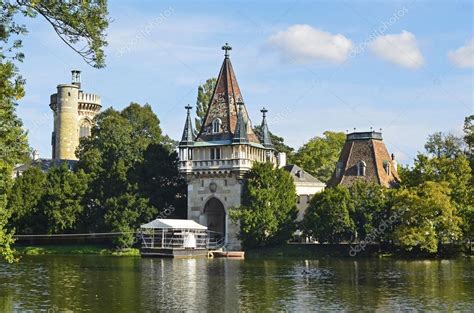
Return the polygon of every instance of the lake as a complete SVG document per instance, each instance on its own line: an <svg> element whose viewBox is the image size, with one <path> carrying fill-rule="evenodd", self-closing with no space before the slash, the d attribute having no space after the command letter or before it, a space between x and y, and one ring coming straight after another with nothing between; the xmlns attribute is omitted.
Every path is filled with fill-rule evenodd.
<svg viewBox="0 0 474 313"><path fill-rule="evenodd" d="M409 310L474 311L474 282L473 259L411 261L387 259L372 259L328 258L313 260L248 259L244 260L216 259L145 259L132 257L72 256L26 256L17 264L0 264L0 312L31 310L35 312L91 311L96 312L147 312L169 310L211 311L215 312L260 311L390 311Z"/></svg>

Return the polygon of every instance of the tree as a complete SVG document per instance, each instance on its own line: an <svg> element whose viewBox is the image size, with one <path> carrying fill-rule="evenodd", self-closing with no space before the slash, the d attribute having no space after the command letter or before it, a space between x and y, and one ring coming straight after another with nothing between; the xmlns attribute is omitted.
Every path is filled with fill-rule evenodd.
<svg viewBox="0 0 474 313"><path fill-rule="evenodd" d="M41 199L40 207L47 223L47 232L51 234L58 233L70 232L76 229L76 225L82 214L83 209L82 202L83 197L87 188L88 176L80 169L76 174L69 168L66 162L50 169L47 174L44 193Z"/></svg>
<svg viewBox="0 0 474 313"><path fill-rule="evenodd" d="M315 176L323 182L327 182L331 177L335 169L335 167L346 138L345 133L340 132L325 131L323 137L315 137L311 139L298 150L293 158L293 162L297 165L303 168L311 174Z"/></svg>
<svg viewBox="0 0 474 313"><path fill-rule="evenodd" d="M297 197L295 187L292 179L288 172L281 168L274 168L273 164L269 163L255 163L250 171L246 173L243 189L242 206L231 211L230 216L234 222L240 222L240 231L239 236L245 248L250 248L266 246L281 243L289 239L294 230L294 222L297 213L296 202Z"/></svg>
<svg viewBox="0 0 474 313"><path fill-rule="evenodd" d="M64 42L83 57L90 64L96 67L104 67L104 57L103 48L106 44L104 32L108 24L106 2L101 0L90 2L36 1L19 0L15 1L3 1L0 7L0 39L3 43L0 47L0 166L0 254L8 261L14 261L11 246L13 239L12 234L6 230L8 215L5 210L6 196L11 186L11 174L13 166L23 159L28 150L26 134L21 127L21 122L17 117L15 111L15 102L24 95L24 81L18 72L14 62L23 60L24 55L20 50L22 46L21 36L27 33L25 26L15 22L15 17L18 13L28 17L42 16L52 25L54 30Z"/></svg>
<svg viewBox="0 0 474 313"><path fill-rule="evenodd" d="M198 91L196 103L196 113L197 117L195 120L195 126L197 131L200 131L203 122L207 112L211 99L217 80L217 78L208 78L206 82L198 87Z"/></svg>
<svg viewBox="0 0 474 313"><path fill-rule="evenodd" d="M45 233L46 231L46 222L42 214L40 204L44 193L46 181L46 174L41 171L41 169L36 166L31 166L19 177L15 179L14 185L8 196L8 204L7 209L10 215L9 224L11 228L15 228L15 231L20 234Z"/></svg>
<svg viewBox="0 0 474 313"><path fill-rule="evenodd" d="M357 180L349 189L352 205L354 209L350 214L356 228L355 240L365 240L369 234L375 234L378 227L390 217L387 211L387 206L388 200L383 187L378 184L367 182L364 180Z"/></svg>
<svg viewBox="0 0 474 313"><path fill-rule="evenodd" d="M186 202L187 186L183 176L179 173L178 166L179 160L176 151L171 152L164 146L160 144L150 144L144 154L143 162L138 163L133 170L131 176L133 181L137 183L140 194L144 197L149 199L149 203L159 211L161 216L168 217L172 215L181 218L187 218Z"/></svg>
<svg viewBox="0 0 474 313"><path fill-rule="evenodd" d="M309 206L306 211L303 221L303 225L307 234L311 235L317 239L322 243L326 242L333 243L339 243L353 238L356 229L353 221L350 216L354 211L353 203L348 189L343 186L337 186L334 188L329 188L320 193L316 194L311 201Z"/></svg>
<svg viewBox="0 0 474 313"><path fill-rule="evenodd" d="M395 194L394 211L399 218L399 223L395 228L393 235L395 243L408 252L416 248L423 252L436 253L440 244L452 242L461 238L461 219L457 213L456 207L452 204L450 196L450 190L447 183L426 182L416 187L408 188L403 188Z"/></svg>
<svg viewBox="0 0 474 313"><path fill-rule="evenodd" d="M89 187L84 198L85 209L83 218L84 222L83 229L93 231L118 231L124 234L117 239L118 247L127 247L131 245L134 237L129 232L135 229L142 223L156 217L161 212L175 205L183 208L183 191L185 185L177 170L178 163L176 153L168 148L166 137L162 135L159 125L159 120L148 105L143 106L133 103L120 112L110 108L96 116L96 123L92 130L92 136L82 139L78 151L79 160L78 169L84 170L90 177Z"/></svg>
<svg viewBox="0 0 474 313"><path fill-rule="evenodd" d="M425 149L427 153L436 157L439 158L443 157L452 158L462 154L464 150L464 145L463 138L455 136L452 134L444 134L441 132L436 132L428 137L427 143L425 145Z"/></svg>
<svg viewBox="0 0 474 313"><path fill-rule="evenodd" d="M286 154L288 158L292 157L294 150L293 148L289 146L284 143L284 138L276 135L271 132L269 132L272 143L275 149L279 152L287 153ZM255 133L262 142L263 140L263 136L261 127L260 125L254 127L254 131Z"/></svg>

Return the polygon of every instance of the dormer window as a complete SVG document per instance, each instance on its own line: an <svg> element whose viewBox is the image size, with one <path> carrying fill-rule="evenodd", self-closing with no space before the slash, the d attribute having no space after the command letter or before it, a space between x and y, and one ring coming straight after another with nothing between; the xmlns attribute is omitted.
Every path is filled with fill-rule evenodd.
<svg viewBox="0 0 474 313"><path fill-rule="evenodd" d="M215 133L220 133L221 131L222 126L222 122L221 119L217 118L213 120L212 125L212 132Z"/></svg>
<svg viewBox="0 0 474 313"><path fill-rule="evenodd" d="M362 160L358 162L357 167L357 176L366 176L366 167L367 167L366 163Z"/></svg>
<svg viewBox="0 0 474 313"><path fill-rule="evenodd" d="M387 175L390 175L391 174L391 170L390 163L389 161L384 161L383 164L383 166Z"/></svg>

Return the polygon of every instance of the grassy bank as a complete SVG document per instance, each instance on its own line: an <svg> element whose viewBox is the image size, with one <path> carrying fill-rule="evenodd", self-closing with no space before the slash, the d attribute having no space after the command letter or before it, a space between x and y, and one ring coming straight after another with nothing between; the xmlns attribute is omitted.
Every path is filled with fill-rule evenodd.
<svg viewBox="0 0 474 313"><path fill-rule="evenodd" d="M21 256L22 255L90 255L113 256L140 256L139 250L135 248L124 249L122 250L117 250L102 246L94 245L46 245L42 246L16 246L15 249L17 254Z"/></svg>

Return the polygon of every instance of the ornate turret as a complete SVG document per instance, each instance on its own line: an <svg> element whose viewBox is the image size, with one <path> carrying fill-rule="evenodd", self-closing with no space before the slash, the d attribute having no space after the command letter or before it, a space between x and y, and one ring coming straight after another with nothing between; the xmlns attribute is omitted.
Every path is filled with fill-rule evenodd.
<svg viewBox="0 0 474 313"><path fill-rule="evenodd" d="M183 131L182 138L179 144L181 146L189 146L194 144L193 128L192 124L190 111L192 108L192 106L188 105L184 108L187 110L187 116L184 129Z"/></svg>
<svg viewBox="0 0 474 313"><path fill-rule="evenodd" d="M243 117L243 113L242 113L244 104L240 99L237 104L239 108L236 127L233 139L232 140L233 143L248 143L247 124Z"/></svg>
<svg viewBox="0 0 474 313"><path fill-rule="evenodd" d="M261 109L262 115L262 122L261 126L262 136L262 144L267 148L273 148L273 144L272 143L270 134L267 123L266 118L266 114L268 111L265 107Z"/></svg>

